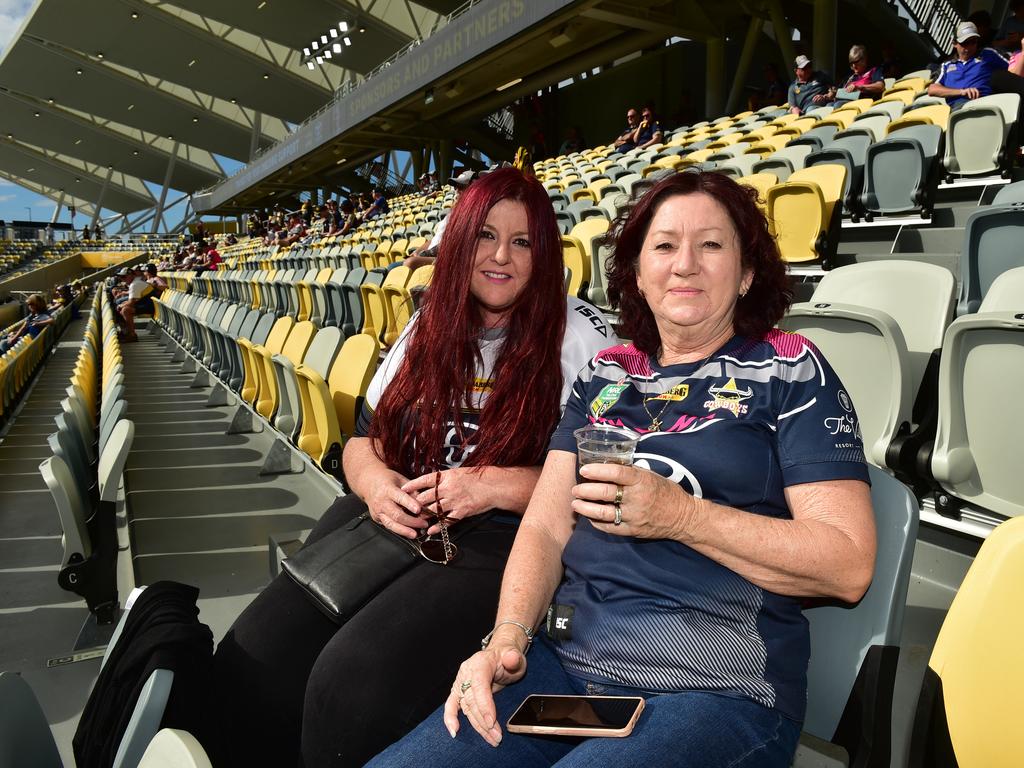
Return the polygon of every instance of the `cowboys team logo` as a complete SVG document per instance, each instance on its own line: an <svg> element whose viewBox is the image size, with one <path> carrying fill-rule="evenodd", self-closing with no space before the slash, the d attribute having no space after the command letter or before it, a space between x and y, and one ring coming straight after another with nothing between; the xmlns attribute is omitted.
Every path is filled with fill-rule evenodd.
<svg viewBox="0 0 1024 768"><path fill-rule="evenodd" d="M708 411L721 410L727 410L735 416L747 413L748 407L744 402L754 395L752 388L740 389L737 385L734 378L730 378L723 386L711 386L708 391L711 398L704 402L704 406Z"/></svg>

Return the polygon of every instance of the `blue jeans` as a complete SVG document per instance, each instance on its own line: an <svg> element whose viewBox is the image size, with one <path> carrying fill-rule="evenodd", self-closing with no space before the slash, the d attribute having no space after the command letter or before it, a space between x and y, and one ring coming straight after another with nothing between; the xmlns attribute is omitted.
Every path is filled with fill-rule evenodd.
<svg viewBox="0 0 1024 768"><path fill-rule="evenodd" d="M689 766L735 768L788 768L791 764L801 729L799 724L752 701L706 692L687 692L653 695L632 689L596 684L569 675L562 667L549 642L541 636L529 654L527 676L495 695L498 719L503 729L503 740L496 749L486 743L462 715L457 738L451 739L442 721L442 711L438 709L407 736L370 761L366 768L399 768L403 766L437 766L441 768L526 768L556 766L560 768L608 768ZM508 733L504 724L528 694L644 695L646 707L630 737L623 738L590 738L545 737Z"/></svg>

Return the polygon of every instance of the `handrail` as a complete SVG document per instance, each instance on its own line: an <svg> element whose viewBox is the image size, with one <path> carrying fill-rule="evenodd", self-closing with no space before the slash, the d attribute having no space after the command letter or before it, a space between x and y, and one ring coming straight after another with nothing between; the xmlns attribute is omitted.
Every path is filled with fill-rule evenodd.
<svg viewBox="0 0 1024 768"><path fill-rule="evenodd" d="M901 8L917 27L916 32L931 45L937 55L949 55L956 28L963 19L950 0L886 0L893 8Z"/></svg>

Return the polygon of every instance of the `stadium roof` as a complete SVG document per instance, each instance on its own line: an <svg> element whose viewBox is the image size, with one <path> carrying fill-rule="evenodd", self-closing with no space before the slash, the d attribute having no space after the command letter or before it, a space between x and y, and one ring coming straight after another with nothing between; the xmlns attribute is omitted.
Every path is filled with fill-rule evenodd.
<svg viewBox="0 0 1024 768"><path fill-rule="evenodd" d="M38 0L0 62L0 175L27 188L77 206L87 214L102 197L102 208L125 214L155 206L162 185L189 194L224 177L223 158L246 163L256 150L286 136L290 128L327 103L339 86L369 71L413 40L425 36L459 0L103 0ZM351 27L352 44L342 55L311 70L303 66L301 48L343 20Z"/></svg>

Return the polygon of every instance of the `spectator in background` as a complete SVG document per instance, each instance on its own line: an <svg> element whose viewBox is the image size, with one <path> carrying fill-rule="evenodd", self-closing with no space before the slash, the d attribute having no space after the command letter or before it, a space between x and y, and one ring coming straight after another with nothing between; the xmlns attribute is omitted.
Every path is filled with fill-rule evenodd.
<svg viewBox="0 0 1024 768"><path fill-rule="evenodd" d="M632 140L635 131L639 124L640 120L639 114L636 109L631 107L627 112L627 127L614 141L615 152L620 153L627 152L636 147Z"/></svg>
<svg viewBox="0 0 1024 768"><path fill-rule="evenodd" d="M448 222L448 217L444 217L438 224L431 239L426 247L418 250L409 256L403 261L403 265L412 270L425 265L433 264L446 227ZM449 183L456 188L456 197L452 204L457 201L460 194L471 185L478 175L474 170L466 170L457 176L450 178Z"/></svg>
<svg viewBox="0 0 1024 768"><path fill-rule="evenodd" d="M972 22L963 22L957 28L954 40L956 58L942 65L937 80L928 87L928 94L944 98L951 107L956 108L969 101L992 93L991 78L993 73L1007 69L1008 63L1004 57L992 48L982 48L980 36L976 27Z"/></svg>
<svg viewBox="0 0 1024 768"><path fill-rule="evenodd" d="M378 189L373 189L373 201L369 206L363 216L364 221L369 220L390 212L390 208L387 200L382 190Z"/></svg>
<svg viewBox="0 0 1024 768"><path fill-rule="evenodd" d="M870 98L875 99L881 96L885 88L882 70L879 66L870 67L866 47L860 44L855 44L850 49L848 58L851 69L851 74L840 88L850 94L845 98L837 99L838 91L834 86L830 91L834 105L839 105L845 101L857 98Z"/></svg>
<svg viewBox="0 0 1024 768"><path fill-rule="evenodd" d="M45 235L47 244L52 246L54 243L54 231L52 223L48 223L45 229Z"/></svg>
<svg viewBox="0 0 1024 768"><path fill-rule="evenodd" d="M1018 48L1010 57L1007 71L993 71L990 81L993 91L999 93L1017 93L1020 97L1020 102L1017 121L1019 126L1024 120L1024 38L1022 38Z"/></svg>
<svg viewBox="0 0 1024 768"><path fill-rule="evenodd" d="M152 299L155 293L155 287L145 280L141 268L135 267L130 272L130 280L125 301L120 305L119 312L124 322L125 331L121 340L128 343L138 341L134 321L135 316L142 313L153 314L153 308Z"/></svg>
<svg viewBox="0 0 1024 768"><path fill-rule="evenodd" d="M159 298L168 287L166 281L158 275L158 269L156 265L152 264L147 264L144 269L145 273L144 277L149 284L153 286L155 297Z"/></svg>
<svg viewBox="0 0 1024 768"><path fill-rule="evenodd" d="M284 246L289 246L296 242L305 236L306 229L301 216L297 210L289 214L288 225L287 229L278 231L278 244Z"/></svg>
<svg viewBox="0 0 1024 768"><path fill-rule="evenodd" d="M207 246L201 242L197 246L197 257L193 262L193 267L197 275L206 271L217 271L222 259L219 253L213 245Z"/></svg>
<svg viewBox="0 0 1024 768"><path fill-rule="evenodd" d="M346 199L341 204L341 219L342 225L338 235L346 235L356 228L359 224L359 220L355 212L355 209L351 200Z"/></svg>
<svg viewBox="0 0 1024 768"><path fill-rule="evenodd" d="M795 81L789 85L787 96L791 114L801 115L814 108L826 105L832 100L829 95L832 83L831 78L825 72L813 69L811 59L805 55L798 55L795 60Z"/></svg>
<svg viewBox="0 0 1024 768"><path fill-rule="evenodd" d="M1004 22L993 45L1011 52L1020 49L1024 38L1024 0L1012 0L1010 4L1011 13Z"/></svg>
<svg viewBox="0 0 1024 768"><path fill-rule="evenodd" d="M82 230L81 239L84 241L89 241L91 238L91 231L89 225L84 225Z"/></svg>
<svg viewBox="0 0 1024 768"><path fill-rule="evenodd" d="M640 123L634 131L632 137L632 142L636 148L643 149L662 141L663 137L663 132L659 123L654 113L653 108L649 106L645 106L642 111Z"/></svg>
<svg viewBox="0 0 1024 768"><path fill-rule="evenodd" d="M748 99L748 108L753 111L769 106L780 105L785 102L789 84L780 76L777 66L773 63L769 62L764 65L763 71L765 80L765 87L759 90Z"/></svg>
<svg viewBox="0 0 1024 768"><path fill-rule="evenodd" d="M565 155L580 151L586 147L579 127L574 125L567 128L566 137L559 149L559 155Z"/></svg>
<svg viewBox="0 0 1024 768"><path fill-rule="evenodd" d="M94 239L98 241L102 241L105 237L105 233L103 227L102 222L97 221L94 231Z"/></svg>
<svg viewBox="0 0 1024 768"><path fill-rule="evenodd" d="M53 319L48 312L45 298L40 294L32 294L27 301L27 309L29 314L10 332L6 338L0 341L0 354L4 354L8 351L22 338L26 336L36 338L44 327L52 323Z"/></svg>

